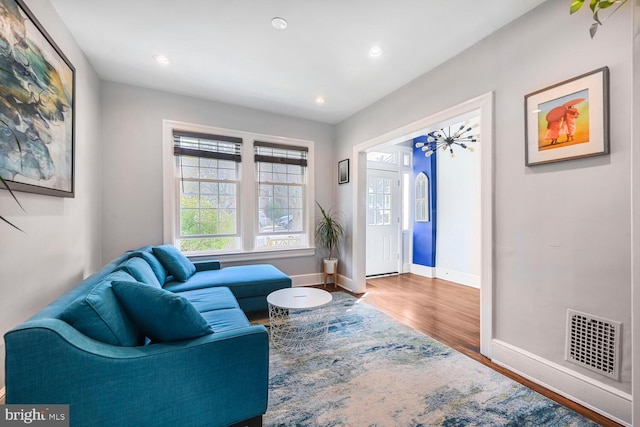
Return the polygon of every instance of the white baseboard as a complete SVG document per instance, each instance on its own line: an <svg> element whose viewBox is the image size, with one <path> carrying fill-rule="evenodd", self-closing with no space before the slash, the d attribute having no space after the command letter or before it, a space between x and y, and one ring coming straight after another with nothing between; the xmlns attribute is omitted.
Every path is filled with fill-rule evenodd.
<svg viewBox="0 0 640 427"><path fill-rule="evenodd" d="M435 267L435 277L478 289L480 289L480 276L453 270L446 269L439 267Z"/></svg>
<svg viewBox="0 0 640 427"><path fill-rule="evenodd" d="M292 280L292 286L295 287L310 286L319 285L324 283L324 277L323 273L314 273L310 274L306 274L302 275L290 276ZM338 275L338 286L352 292L352 281L351 279L341 275ZM333 286L332 278L329 276L327 286Z"/></svg>
<svg viewBox="0 0 640 427"><path fill-rule="evenodd" d="M493 339L492 344L492 361L497 364L552 391L561 395L625 426L632 426L632 396L624 392L567 368L500 340Z"/></svg>
<svg viewBox="0 0 640 427"><path fill-rule="evenodd" d="M432 267L415 264L410 264L410 272L428 278L438 278L456 283L475 288L480 289L480 277L476 275L446 269L439 267Z"/></svg>
<svg viewBox="0 0 640 427"><path fill-rule="evenodd" d="M298 275L294 276L290 276L292 280L292 286L294 287L307 286L311 286L323 283L323 273L312 273L310 274Z"/></svg>
<svg viewBox="0 0 640 427"><path fill-rule="evenodd" d="M410 267L410 272L424 277L430 278L434 278L435 276L435 271L434 267L425 266L416 264L411 264Z"/></svg>

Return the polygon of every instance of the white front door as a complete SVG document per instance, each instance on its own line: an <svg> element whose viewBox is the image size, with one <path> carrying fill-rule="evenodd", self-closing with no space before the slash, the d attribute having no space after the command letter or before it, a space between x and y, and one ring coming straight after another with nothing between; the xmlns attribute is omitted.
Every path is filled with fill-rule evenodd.
<svg viewBox="0 0 640 427"><path fill-rule="evenodd" d="M399 246L398 242L399 224L399 172L372 169L367 169L367 219L366 252L366 276L394 273L399 272Z"/></svg>

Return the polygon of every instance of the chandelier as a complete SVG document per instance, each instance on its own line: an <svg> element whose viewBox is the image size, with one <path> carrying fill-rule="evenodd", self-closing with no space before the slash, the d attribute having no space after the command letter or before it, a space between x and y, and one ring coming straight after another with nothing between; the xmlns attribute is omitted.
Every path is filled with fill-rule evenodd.
<svg viewBox="0 0 640 427"><path fill-rule="evenodd" d="M415 145L416 148L420 148L425 152L425 156L429 157L441 148L445 151L449 150L451 157L455 157L453 147L458 146L469 151L473 152L473 148L467 144L478 141L476 135L469 133L474 129L478 127L479 123L469 126L469 121L466 121L460 125L458 129L452 132L452 127L443 128L438 131L433 131L427 134L427 142L417 142Z"/></svg>

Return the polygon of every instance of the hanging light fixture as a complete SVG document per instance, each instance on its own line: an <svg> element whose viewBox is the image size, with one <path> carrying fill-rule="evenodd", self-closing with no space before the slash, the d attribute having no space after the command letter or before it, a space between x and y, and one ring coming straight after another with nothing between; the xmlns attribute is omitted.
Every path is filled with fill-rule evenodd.
<svg viewBox="0 0 640 427"><path fill-rule="evenodd" d="M450 125L446 131L444 127L438 131L433 131L427 134L427 142L417 142L415 145L416 148L420 148L425 152L425 156L429 157L441 148L445 151L449 150L451 157L455 157L453 149L454 145L473 152L473 148L467 144L478 141L476 135L468 133L478 127L479 123L469 126L469 121L465 121L453 133Z"/></svg>

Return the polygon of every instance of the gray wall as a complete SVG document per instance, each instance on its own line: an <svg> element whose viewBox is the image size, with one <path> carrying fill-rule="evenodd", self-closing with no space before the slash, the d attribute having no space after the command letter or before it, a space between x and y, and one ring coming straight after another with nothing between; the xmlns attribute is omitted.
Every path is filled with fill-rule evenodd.
<svg viewBox="0 0 640 427"><path fill-rule="evenodd" d="M640 280L638 275L640 271L640 251L636 249L640 247L640 229L635 225L633 229L632 253L633 259L632 320L634 325L633 332L633 352L636 356L633 363L633 373L632 388L636 395L633 401L633 420L635 425L640 424L640 399L637 395L640 391L640 357L636 357L640 352L640 304ZM640 224L640 175L639 171L640 161L640 149L632 149L632 176L633 224ZM633 34L633 76L640 76L640 0L634 0L633 5L633 15L634 19ZM640 81L635 77L633 84L632 100L633 104L632 129L632 141L637 141L640 134Z"/></svg>
<svg viewBox="0 0 640 427"><path fill-rule="evenodd" d="M0 224L0 335L26 319L100 267L101 263L100 248L100 167L101 124L99 95L100 87L98 77L48 1L27 1L27 4L76 69L76 116L75 153L76 159L75 182L76 196L72 199L22 193L15 193L27 212L19 210L6 191L0 191L0 211L2 215L23 229L26 233L21 233L4 224ZM4 366L4 341L0 339L0 366ZM4 383L4 369L0 369L0 389Z"/></svg>
<svg viewBox="0 0 640 427"><path fill-rule="evenodd" d="M163 244L162 144L162 120L166 119L229 129L311 140L315 142L315 199L325 206L333 206L333 188L336 184L333 147L333 126L327 124L278 115L256 110L110 82L102 82L103 135L104 145L102 153L103 171L103 263L111 260L126 250L149 244ZM315 257L301 257L292 262L281 259L260 261L280 266L287 274L294 275L321 272L319 255Z"/></svg>
<svg viewBox="0 0 640 427"><path fill-rule="evenodd" d="M631 180L631 54L632 46L630 8L625 8L608 20L595 39L590 41L587 29L592 23L588 11L569 17L567 2L549 1L442 65L339 124L336 131L336 158L351 157L354 146L492 90L495 95L495 146L494 311L494 337L542 358L601 381L625 392L631 391ZM606 65L611 71L611 155L528 168L524 166L524 95ZM623 322L622 382L617 382L564 362L565 321L567 307ZM353 190L351 186L339 186L337 195L339 208L351 219ZM350 268L345 275L352 277Z"/></svg>

